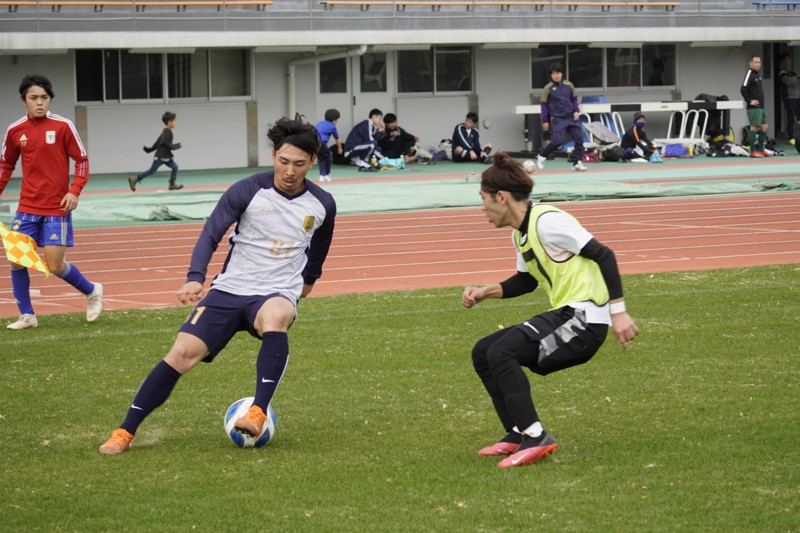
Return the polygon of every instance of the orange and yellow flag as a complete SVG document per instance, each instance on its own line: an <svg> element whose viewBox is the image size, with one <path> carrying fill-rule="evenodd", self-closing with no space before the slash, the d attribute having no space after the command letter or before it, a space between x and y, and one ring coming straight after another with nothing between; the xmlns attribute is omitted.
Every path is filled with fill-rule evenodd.
<svg viewBox="0 0 800 533"><path fill-rule="evenodd" d="M49 269L36 252L37 244L30 236L9 229L4 224L0 223L0 236L2 239L7 258L12 262L21 266L38 270L44 273L46 277L50 275Z"/></svg>

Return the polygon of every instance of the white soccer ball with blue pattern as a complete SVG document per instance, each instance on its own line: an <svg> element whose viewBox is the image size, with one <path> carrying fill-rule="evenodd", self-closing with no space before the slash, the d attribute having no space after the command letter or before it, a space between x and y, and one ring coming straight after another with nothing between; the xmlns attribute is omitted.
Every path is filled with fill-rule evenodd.
<svg viewBox="0 0 800 533"><path fill-rule="evenodd" d="M246 397L236 401L227 409L224 419L224 427L226 433L233 443L240 447L247 448L262 447L274 437L277 425L277 420L276 415L270 404L267 410L267 417L261 434L255 437L242 433L234 428L235 422L246 414L253 403L254 397Z"/></svg>

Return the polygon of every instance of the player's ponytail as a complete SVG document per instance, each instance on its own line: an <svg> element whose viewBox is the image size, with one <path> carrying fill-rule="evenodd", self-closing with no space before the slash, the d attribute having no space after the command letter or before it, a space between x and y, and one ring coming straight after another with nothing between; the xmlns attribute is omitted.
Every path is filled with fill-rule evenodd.
<svg viewBox="0 0 800 533"><path fill-rule="evenodd" d="M501 190L509 192L517 200L527 199L530 195L534 184L533 180L520 163L515 160L506 152L501 151L494 155L491 167L484 171L481 176L481 190L490 194L494 194Z"/></svg>

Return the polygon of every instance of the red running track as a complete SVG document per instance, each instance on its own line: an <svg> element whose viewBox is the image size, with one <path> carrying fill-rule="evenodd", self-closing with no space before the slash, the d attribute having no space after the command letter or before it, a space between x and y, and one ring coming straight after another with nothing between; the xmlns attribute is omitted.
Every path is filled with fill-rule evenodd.
<svg viewBox="0 0 800 533"><path fill-rule="evenodd" d="M612 201L557 204L575 216L600 240L614 249L623 274L650 273L800 263L800 193L773 193L756 195ZM500 281L515 271L515 257L509 228L497 229L490 225L479 209L463 209L338 216L333 245L322 276L311 296L471 285ZM112 310L179 305L174 293L184 283L189 257L202 224L155 225L76 230L76 245L67 256L91 279L105 285L105 309ZM84 311L85 298L53 275L48 279L33 271L31 286L37 315ZM0 318L18 315L11 291L8 269L2 269L0 276ZM227 252L227 243L223 241L213 259L208 272L217 273Z"/></svg>

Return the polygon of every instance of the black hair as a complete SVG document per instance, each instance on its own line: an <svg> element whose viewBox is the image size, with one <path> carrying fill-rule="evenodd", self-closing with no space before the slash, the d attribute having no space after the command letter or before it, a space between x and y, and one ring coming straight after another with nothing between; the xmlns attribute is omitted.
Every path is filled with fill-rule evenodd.
<svg viewBox="0 0 800 533"><path fill-rule="evenodd" d="M308 123L283 117L276 122L268 131L267 136L272 143L275 151L285 144L293 146L305 152L311 156L315 156L320 146L319 136L315 127Z"/></svg>
<svg viewBox="0 0 800 533"><path fill-rule="evenodd" d="M562 63L558 62L554 62L549 65L548 70L549 74L551 74L554 72L564 73L564 67Z"/></svg>
<svg viewBox="0 0 800 533"><path fill-rule="evenodd" d="M379 116L383 116L383 114L381 110L376 108L373 108L369 113L369 117L367 117L371 119L374 116L378 115Z"/></svg>
<svg viewBox="0 0 800 533"><path fill-rule="evenodd" d="M633 120L635 121L641 118L646 120L646 116L642 113L640 112L638 112L634 114Z"/></svg>
<svg viewBox="0 0 800 533"><path fill-rule="evenodd" d="M529 198L534 185L534 181L521 165L506 152L500 151L494 157L491 166L481 174L481 190L494 196L498 191L505 191L511 194L514 199L519 201Z"/></svg>
<svg viewBox="0 0 800 533"><path fill-rule="evenodd" d="M393 113L387 113L384 117L383 119L384 123L389 124L398 122L397 121L397 116Z"/></svg>
<svg viewBox="0 0 800 533"><path fill-rule="evenodd" d="M338 120L341 116L340 113L337 109L334 108L326 110L324 117L326 121L333 122L334 120Z"/></svg>
<svg viewBox="0 0 800 533"><path fill-rule="evenodd" d="M479 121L479 117L477 113L473 112L470 112L466 114L466 119L473 121L472 122L477 124Z"/></svg>
<svg viewBox="0 0 800 533"><path fill-rule="evenodd" d="M790 53L786 52L783 52L779 57L779 61L782 62L786 59L789 58L793 57L792 56Z"/></svg>
<svg viewBox="0 0 800 533"><path fill-rule="evenodd" d="M166 125L171 121L175 119L177 115L175 113L168 111L166 111L162 116L162 122Z"/></svg>
<svg viewBox="0 0 800 533"><path fill-rule="evenodd" d="M22 99L25 99L27 91L33 86L38 86L45 90L45 91L51 99L55 96L50 80L44 76L36 74L26 75L21 82L19 89L19 93Z"/></svg>

